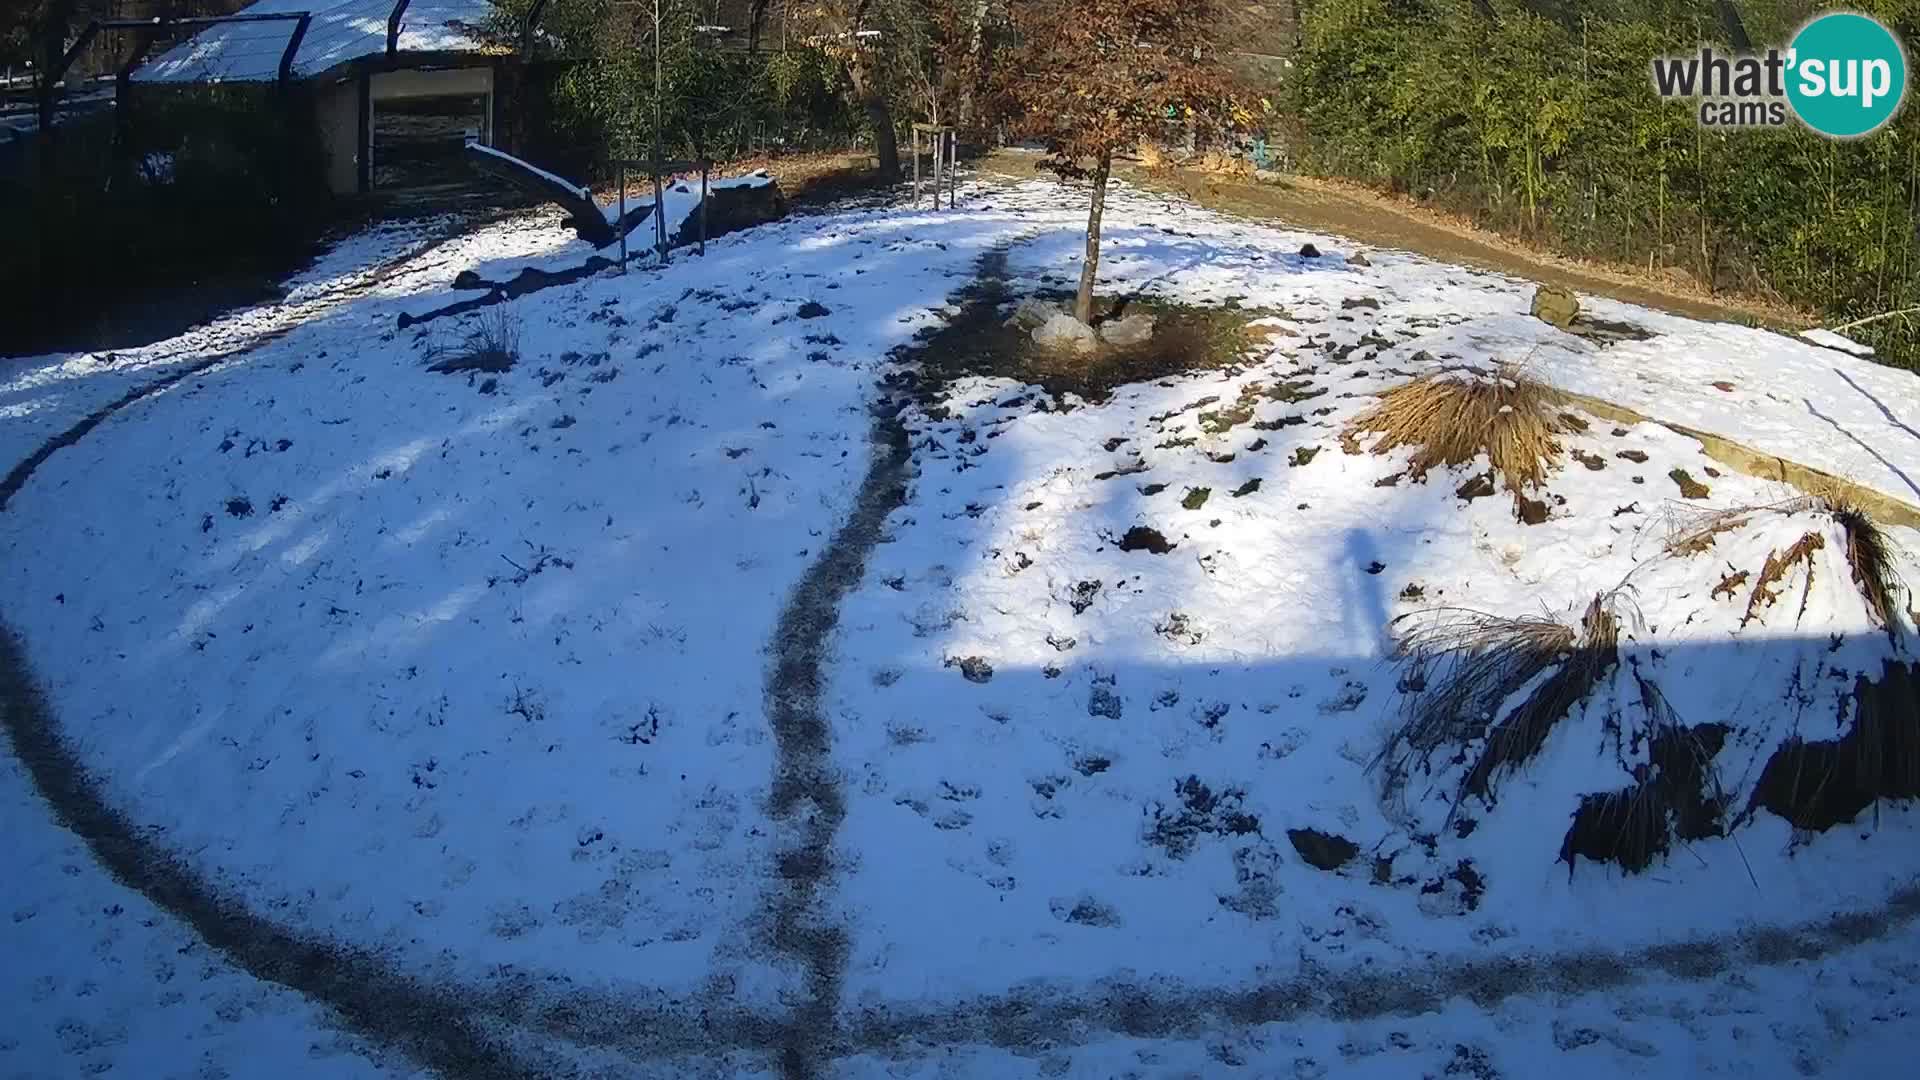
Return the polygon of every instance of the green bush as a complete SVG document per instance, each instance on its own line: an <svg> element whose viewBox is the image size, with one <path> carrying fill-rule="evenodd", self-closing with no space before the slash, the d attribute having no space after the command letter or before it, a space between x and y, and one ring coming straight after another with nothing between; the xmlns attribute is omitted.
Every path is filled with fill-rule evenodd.
<svg viewBox="0 0 1920 1080"><path fill-rule="evenodd" d="M1684 53L1726 38L1716 5L1702 0L1624 0L1578 5L1532 0L1315 0L1304 5L1302 46L1284 91L1297 122L1292 153L1307 171L1359 179L1431 200L1575 254L1688 274L1712 289L1759 294L1818 311L1834 323L1920 304L1920 107L1910 100L1891 127L1865 140L1835 143L1799 128L1734 132L1702 130L1685 104L1662 101L1652 90L1648 64L1655 55ZM1755 45L1784 44L1814 8L1797 0L1746 0L1738 5ZM1920 368L1920 321L1887 320L1857 332L1892 363ZM1880 18L1907 42L1920 42L1920 0L1867 0L1854 6Z"/></svg>

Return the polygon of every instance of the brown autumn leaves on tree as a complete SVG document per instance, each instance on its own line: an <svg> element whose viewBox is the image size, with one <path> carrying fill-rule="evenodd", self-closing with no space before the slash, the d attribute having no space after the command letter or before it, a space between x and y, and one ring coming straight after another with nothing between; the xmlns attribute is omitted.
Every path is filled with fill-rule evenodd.
<svg viewBox="0 0 1920 1080"><path fill-rule="evenodd" d="M1192 128L1201 137L1244 127L1251 119L1236 101L1235 85L1221 57L1216 28L1222 25L1220 0L1023 0L1010 6L1015 42L997 71L996 86L1006 121L1016 135L1045 142L1049 168L1065 180L1088 179L1092 186L1085 255L1074 314L1082 323L1091 323L1106 189L1115 153Z"/></svg>

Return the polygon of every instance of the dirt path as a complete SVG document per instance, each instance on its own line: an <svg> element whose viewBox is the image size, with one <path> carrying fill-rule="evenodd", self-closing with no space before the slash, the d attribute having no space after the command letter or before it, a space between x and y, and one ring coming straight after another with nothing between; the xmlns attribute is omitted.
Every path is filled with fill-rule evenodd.
<svg viewBox="0 0 1920 1080"><path fill-rule="evenodd" d="M1475 267L1701 319L1798 329L1812 324L1778 308L1670 286L1624 268L1597 266L1531 250L1493 234L1475 231L1416 212L1392 200L1306 179L1264 183L1179 169L1148 170L1134 162L1115 162L1115 175L1144 189L1181 195L1205 207L1251 218L1276 221L1306 230L1336 233L1367 245L1407 250L1437 260ZM976 163L981 173L1015 179L1038 176L1038 154L999 151Z"/></svg>
<svg viewBox="0 0 1920 1080"><path fill-rule="evenodd" d="M777 858L780 887L765 901L772 916L773 948L805 971L808 993L781 1031L780 1072L789 1080L832 1074L828 1062L849 948L847 929L829 922L819 900L833 873L833 842L846 811L831 753L831 733L821 700L828 678L832 635L838 624L842 600L863 578L867 558L880 539L886 517L906 501L910 458L905 431L897 416L899 404L876 403L871 460L850 515L796 586L779 621L765 687L766 709L779 751L769 808L773 817L797 834Z"/></svg>

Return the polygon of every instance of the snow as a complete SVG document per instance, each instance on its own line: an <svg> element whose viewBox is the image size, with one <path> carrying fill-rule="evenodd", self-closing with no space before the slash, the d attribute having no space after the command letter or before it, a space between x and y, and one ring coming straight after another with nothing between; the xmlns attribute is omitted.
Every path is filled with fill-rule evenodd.
<svg viewBox="0 0 1920 1080"><path fill-rule="evenodd" d="M1813 343L1863 357L1872 356L1874 351L1871 347L1832 331L1822 328L1813 328L1802 331L1800 336Z"/></svg>
<svg viewBox="0 0 1920 1080"><path fill-rule="evenodd" d="M167 83L259 81L277 78L281 59L295 27L294 21L216 24L146 63L133 73L134 81ZM348 61L385 52L393 0L343 0L329 5L325 0L257 0L238 14L280 14L310 12L313 17L292 65L295 78L318 75ZM396 49L406 53L480 51L488 45L484 29L495 12L491 0L412 0L403 16Z"/></svg>
<svg viewBox="0 0 1920 1080"><path fill-rule="evenodd" d="M1527 283L1383 250L1347 266L1341 239L1260 226L1118 188L1109 199L1101 292L1242 305L1274 333L1242 366L1124 387L1099 404L973 375L905 413L916 474L838 617L823 695L844 809L820 902L849 941L838 1015L849 1030L901 1017L903 1036L856 1036L833 1076L1217 1074L1237 1066L1289 1075L1892 1074L1916 1034L1911 903L1867 939L1774 956L1743 934L1881 906L1916 882L1914 809L1890 805L1815 837L1764 813L1734 836L1679 848L1645 875L1555 861L1573 800L1630 781L1604 754L1605 708L1576 709L1465 837L1443 829L1448 772L1383 803L1374 764L1397 709L1391 620L1443 604L1576 619L1595 593L1626 587L1625 651L1690 724L1740 717L1746 732L1716 763L1744 791L1780 737L1833 738L1844 719L1828 699L1790 716L1781 688L1871 668L1891 650L1851 586L1836 525L1818 514L1761 511L1698 557L1662 556L1664 541L1711 509L1778 504L1793 491L1730 471L1667 427L1592 422L1548 481L1548 520L1521 526L1506 494L1461 501L1465 469L1379 487L1406 458L1344 453L1336 435L1381 390L1446 366L1519 362L1534 376L1914 499L1920 458L1914 378L1805 341L1582 297L1583 309L1654 335L1603 345L1529 319ZM398 331L395 320L454 301L454 275L579 264L589 252L548 211L436 239L432 228L386 228L348 239L292 284L287 299L145 349L29 360L0 385L0 446L13 462L128 389L246 345L50 456L0 516L0 600L71 746L114 806L230 896L293 931L366 946L400 969L483 998L517 978L786 1016L809 981L764 939L786 827L766 809L777 760L763 685L784 602L845 517L868 466L869 415L892 350L943 324L983 254L1006 251L1014 293L1071 282L1085 205L1038 183L965 192L962 210L876 210L798 218L712 241L706 257L596 276L507 302L522 356L504 375L432 375L423 361L502 308ZM254 981L95 865L47 816L11 755L0 770L0 811L19 854L0 888L9 963L0 984L18 1029L0 1037L0 1071L65 1074L101 1064L156 1075L279 1068L297 1075L412 1075L415 1063L353 1035L287 989ZM1711 587L1812 530L1827 544L1755 621ZM750 1075L778 1064L726 1032L703 1063L657 1062L664 1075ZM1311 828L1358 842L1360 863L1329 874L1296 855L1287 830ZM1121 551L1112 539L1142 524L1164 532L1171 552ZM1687 941L1723 959L1702 970L1658 949ZM553 1051L607 1069L620 1044ZM1455 868L1466 859L1486 885L1470 903ZM1711 487L1704 501L1682 498L1674 468ZM1219 802L1188 815L1196 781ZM1394 987L1432 995L1395 1009Z"/></svg>

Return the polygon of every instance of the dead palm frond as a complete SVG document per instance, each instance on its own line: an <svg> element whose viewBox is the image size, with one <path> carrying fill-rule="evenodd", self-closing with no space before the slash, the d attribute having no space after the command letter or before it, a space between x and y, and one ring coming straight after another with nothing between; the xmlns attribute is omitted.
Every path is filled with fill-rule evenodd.
<svg viewBox="0 0 1920 1080"><path fill-rule="evenodd" d="M1840 490L1820 491L1768 505L1736 508L1674 518L1664 547L1667 555L1684 556L1698 554L1712 545L1717 535L1742 527L1759 514L1770 513L1786 516L1811 513L1829 515L1842 529L1850 575L1872 618L1892 635L1897 634L1906 586L1897 569L1898 549L1884 527L1864 507ZM1811 553L1825 543L1810 532L1786 550L1768 558L1749 601L1744 622L1754 617L1758 608L1772 603L1773 595L1764 591L1796 561L1806 562L1811 577Z"/></svg>
<svg viewBox="0 0 1920 1080"><path fill-rule="evenodd" d="M1369 450L1382 455L1405 445L1415 449L1408 473L1418 480L1434 467L1465 465L1484 453L1511 492L1543 486L1547 472L1557 464L1562 449L1555 436L1573 430L1572 423L1557 410L1558 393L1508 366L1495 373L1455 370L1438 372L1384 392L1379 403L1352 421L1341 437L1347 453L1360 453L1360 436L1379 433Z"/></svg>

